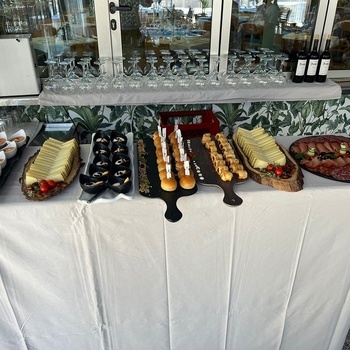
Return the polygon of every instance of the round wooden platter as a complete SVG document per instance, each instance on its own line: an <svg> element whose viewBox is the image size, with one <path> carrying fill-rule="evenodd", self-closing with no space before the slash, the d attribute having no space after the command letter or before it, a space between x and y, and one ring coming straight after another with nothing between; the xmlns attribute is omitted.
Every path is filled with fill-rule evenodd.
<svg viewBox="0 0 350 350"><path fill-rule="evenodd" d="M78 151L75 156L73 162L71 170L66 180L66 181L58 183L56 187L52 189L45 193L41 193L40 196L33 195L33 191L29 189L25 182L26 174L30 167L32 163L34 163L37 156L38 156L40 149L32 156L28 160L24 167L22 175L20 179L22 192L27 199L33 201L43 201L51 198L62 192L65 189L73 182L79 173L80 169L83 164L80 155L80 148L78 148Z"/></svg>
<svg viewBox="0 0 350 350"><path fill-rule="evenodd" d="M277 177L270 176L267 174L256 169L251 166L248 159L243 151L239 145L236 138L236 133L233 136L233 141L238 152L241 158L250 177L255 181L260 184L272 187L278 190L289 192L295 192L299 191L303 189L303 175L301 169L298 164L285 148L281 145L277 144L280 149L286 156L287 164L295 168L294 172L290 178L284 179Z"/></svg>
<svg viewBox="0 0 350 350"><path fill-rule="evenodd" d="M246 181L246 179L238 179L237 175L234 175L231 181L223 181L217 173L212 163L208 150L203 146L201 142L201 138L192 138L187 140L186 144L189 151L191 150L195 155L191 162L192 168L194 172L196 180L199 184L207 186L213 186L218 187L222 189L224 193L223 202L228 205L233 206L237 206L242 204L243 202L242 198L237 195L234 190L235 186Z"/></svg>

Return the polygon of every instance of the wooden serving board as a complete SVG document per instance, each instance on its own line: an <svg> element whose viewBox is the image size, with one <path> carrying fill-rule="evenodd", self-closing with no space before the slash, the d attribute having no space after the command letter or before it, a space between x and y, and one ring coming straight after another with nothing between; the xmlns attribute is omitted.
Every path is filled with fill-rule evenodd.
<svg viewBox="0 0 350 350"><path fill-rule="evenodd" d="M21 182L21 189L26 199L33 201L43 201L49 199L63 191L66 188L72 183L79 173L82 165L82 161L80 157L80 149L78 146L78 151L73 160L72 169L65 182L54 188L46 193L44 193L39 197L31 195L31 191L27 189L25 182L25 178L26 174L30 167L32 163L34 163L37 156L38 156L40 149L36 151L34 155L30 157L24 167L22 176L20 180Z"/></svg>
<svg viewBox="0 0 350 350"><path fill-rule="evenodd" d="M272 187L276 189L288 192L296 192L302 190L303 186L303 175L301 170L298 164L289 153L281 144L277 144L280 149L286 156L288 166L289 166L295 169L294 173L292 174L290 178L284 179L270 176L256 169L251 166L248 159L239 145L236 139L236 134L234 134L233 139L235 147L240 155L248 173L253 180L260 184Z"/></svg>
<svg viewBox="0 0 350 350"><path fill-rule="evenodd" d="M188 190L181 188L179 183L176 190L171 192L165 191L161 188L156 158L155 147L151 138L145 138L143 141L145 145L146 153L145 155L138 153L139 167L139 182L140 184L144 183L145 179L141 177L142 171L140 171L140 167L146 167L147 179L149 183L146 190L145 187L140 185L139 193L143 196L153 198L160 198L167 204L167 208L165 214L166 219L171 222L178 222L183 216L177 205L177 200L181 197L193 195L197 192L197 185L192 189Z"/></svg>
<svg viewBox="0 0 350 350"><path fill-rule="evenodd" d="M194 153L195 157L193 158L191 163L195 176L197 182L203 185L211 186L215 186L221 188L224 193L223 202L231 206L236 206L241 205L243 201L234 191L234 185L247 181L238 179L237 175L234 175L231 181L223 181L217 173L212 163L208 150L203 146L201 142L201 138L193 138L188 140L186 144L189 150L190 150Z"/></svg>

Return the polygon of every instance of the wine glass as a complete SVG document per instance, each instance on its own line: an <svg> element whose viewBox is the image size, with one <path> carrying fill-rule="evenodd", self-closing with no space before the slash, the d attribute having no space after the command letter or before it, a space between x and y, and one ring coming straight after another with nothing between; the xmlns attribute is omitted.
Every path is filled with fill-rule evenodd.
<svg viewBox="0 0 350 350"><path fill-rule="evenodd" d="M96 80L95 86L96 90L101 92L105 91L109 89L111 85L112 79L111 75L106 72L105 69L105 65L108 59L106 58L102 58L100 57L97 61L93 62L99 67L98 72L99 70L99 75L97 79Z"/></svg>
<svg viewBox="0 0 350 350"><path fill-rule="evenodd" d="M83 75L80 81L79 82L78 87L81 92L90 92L93 88L94 82L92 78L90 77L89 72L89 60L83 59L77 63L82 67Z"/></svg>
<svg viewBox="0 0 350 350"><path fill-rule="evenodd" d="M137 55L133 55L129 60L128 62L130 63L132 68L131 73L128 80L130 89L134 89L138 90L142 88L143 84L143 77L140 71L139 70L138 64L141 58L141 57Z"/></svg>
<svg viewBox="0 0 350 350"><path fill-rule="evenodd" d="M255 58L250 55L247 55L243 56L245 62L239 74L240 74L240 82L239 84L241 88L253 88L255 84L255 80L251 72L252 65L255 60Z"/></svg>
<svg viewBox="0 0 350 350"><path fill-rule="evenodd" d="M196 61L197 61L199 65L194 75L194 84L197 88L204 89L207 84L208 79L204 69L204 64L207 60L207 58L203 55L196 55Z"/></svg>
<svg viewBox="0 0 350 350"><path fill-rule="evenodd" d="M187 89L192 85L192 79L187 70L187 66L190 61L190 58L185 54L181 54L178 56L181 64L177 77L177 83L179 87Z"/></svg>
<svg viewBox="0 0 350 350"><path fill-rule="evenodd" d="M44 80L43 88L45 91L56 92L54 93L59 92L60 87L60 83L61 77L56 75L55 72L55 68L57 65L57 60L55 59L49 59L44 62L48 65L48 74L49 74L48 78Z"/></svg>
<svg viewBox="0 0 350 350"><path fill-rule="evenodd" d="M229 55L228 56L228 61L229 63L227 71L225 78L225 84L230 87L235 88L239 83L239 78L237 74L236 75L237 63L239 60L239 58L235 55L231 54Z"/></svg>
<svg viewBox="0 0 350 350"><path fill-rule="evenodd" d="M221 76L220 75L219 70L220 56L216 55L213 55L212 54L211 59L213 63L211 71L209 74L208 81L209 86L216 88L219 88L222 84Z"/></svg>
<svg viewBox="0 0 350 350"><path fill-rule="evenodd" d="M274 86L279 87L285 87L287 82L286 78L284 74L283 69L284 63L288 61L289 60L289 56L279 55L276 60L276 68L277 74L273 75L273 82Z"/></svg>
<svg viewBox="0 0 350 350"><path fill-rule="evenodd" d="M267 57L266 54L259 54L258 57L259 57L259 61L258 68L254 71L257 86L261 88L267 88L269 85L270 77L268 73L267 62L270 61L270 57Z"/></svg>
<svg viewBox="0 0 350 350"><path fill-rule="evenodd" d="M176 79L175 81L175 76L171 68L171 62L172 64L174 60L173 57L169 54L165 54L167 55L163 55L163 61L165 64L165 69L162 75L161 80L162 86L167 89L172 89L175 87Z"/></svg>
<svg viewBox="0 0 350 350"><path fill-rule="evenodd" d="M70 63L68 61L64 60L59 63L64 70L64 76L62 80L61 81L60 88L63 94L71 94L75 92L76 90L77 85L76 84L69 76Z"/></svg>
<svg viewBox="0 0 350 350"><path fill-rule="evenodd" d="M146 59L147 63L151 66L145 78L145 85L152 90L157 90L160 86L160 78L158 74L157 69L155 65L158 61L157 57L153 55L149 55Z"/></svg>
<svg viewBox="0 0 350 350"><path fill-rule="evenodd" d="M123 69L123 62L125 58L123 57L118 57L113 60L113 64L115 65L115 73L114 77L112 81L112 85L115 89L119 90L123 90L127 85L127 77L124 72Z"/></svg>

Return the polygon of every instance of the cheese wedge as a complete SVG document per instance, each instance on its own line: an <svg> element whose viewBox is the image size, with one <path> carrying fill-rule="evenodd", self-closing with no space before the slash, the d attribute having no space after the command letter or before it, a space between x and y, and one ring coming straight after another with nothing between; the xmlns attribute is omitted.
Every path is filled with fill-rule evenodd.
<svg viewBox="0 0 350 350"><path fill-rule="evenodd" d="M257 128L252 130L247 130L242 128L238 128L236 135L238 136L236 138L239 145L248 158L250 164L255 168L266 168L267 164L285 165L286 161L286 156L280 149L276 143L272 136L268 135L262 127Z"/></svg>
<svg viewBox="0 0 350 350"><path fill-rule="evenodd" d="M76 139L74 139L64 142L51 138L45 141L35 160L31 165L28 171L27 171L25 179L26 185L30 185L42 179L51 179L57 181L65 181L70 173L74 159L78 152L79 148Z"/></svg>

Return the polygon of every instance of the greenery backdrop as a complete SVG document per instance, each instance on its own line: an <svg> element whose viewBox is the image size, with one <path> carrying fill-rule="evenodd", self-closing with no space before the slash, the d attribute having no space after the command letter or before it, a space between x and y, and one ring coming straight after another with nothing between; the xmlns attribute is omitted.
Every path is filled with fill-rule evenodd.
<svg viewBox="0 0 350 350"><path fill-rule="evenodd" d="M77 126L80 133L81 142L85 143L90 141L92 133L99 129L106 129L115 128L124 132L133 132L136 139L152 134L157 128L158 122L158 113L162 111L175 111L211 109L220 121L220 129L229 137L234 133L238 126L242 126L246 128L251 129L257 126L261 126L272 135L307 135L331 133L350 133L350 96L342 96L339 100L317 101L273 102L237 103L233 104L213 104L161 105L129 106L61 107L27 106L9 107L16 110L17 120L21 122L40 121L45 123L66 122L74 122Z"/></svg>

